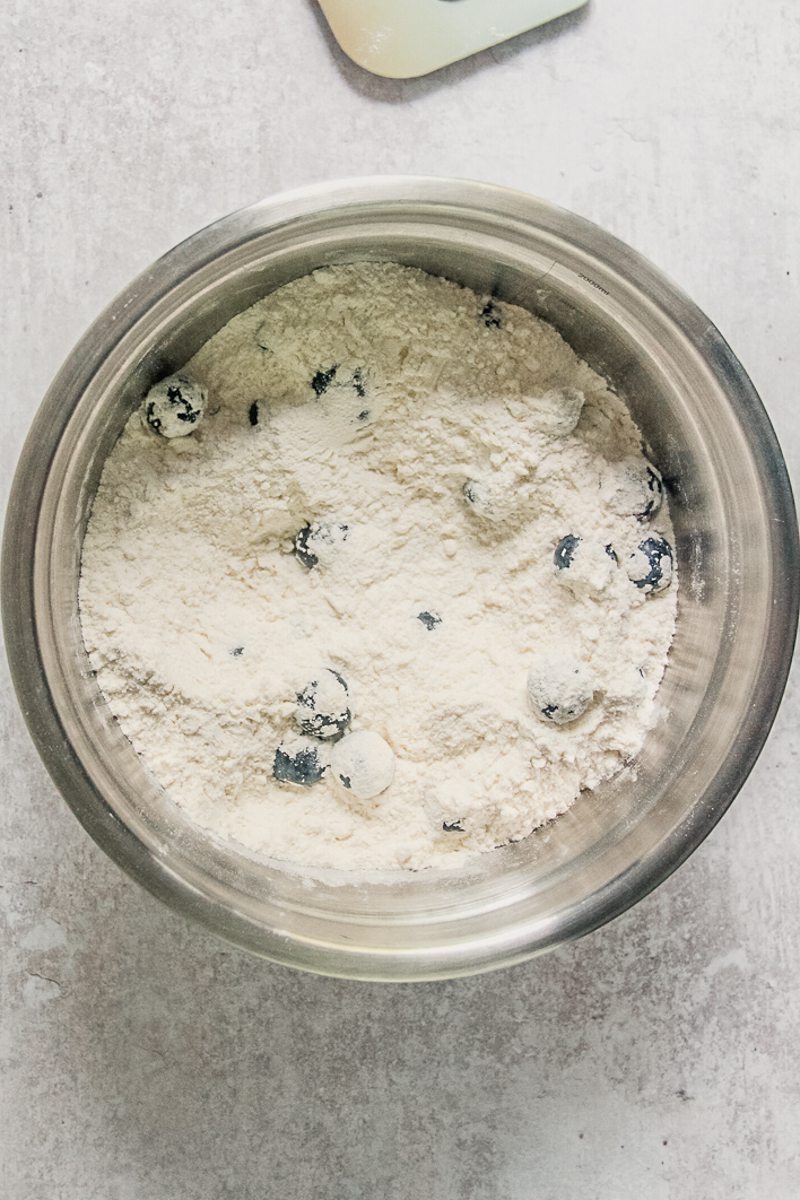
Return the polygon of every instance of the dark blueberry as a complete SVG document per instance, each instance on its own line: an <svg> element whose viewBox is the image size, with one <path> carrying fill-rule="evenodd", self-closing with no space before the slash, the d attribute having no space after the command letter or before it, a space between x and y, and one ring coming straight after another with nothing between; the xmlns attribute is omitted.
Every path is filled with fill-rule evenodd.
<svg viewBox="0 0 800 1200"><path fill-rule="evenodd" d="M569 568L572 564L577 548L581 542L581 538L572 534L568 534L561 539L555 548L553 560L555 565L558 570L564 570Z"/></svg>
<svg viewBox="0 0 800 1200"><path fill-rule="evenodd" d="M540 709L541 712L546 718L551 719L559 712L559 705L548 704Z"/></svg>
<svg viewBox="0 0 800 1200"><path fill-rule="evenodd" d="M322 778L325 768L319 758L317 748L313 746L302 746L296 749L287 751L282 746L276 750L273 767L273 776L277 781L307 787L311 786Z"/></svg>
<svg viewBox="0 0 800 1200"><path fill-rule="evenodd" d="M366 422L370 415L370 409L365 409L357 414L357 419L361 422Z"/></svg>
<svg viewBox="0 0 800 1200"><path fill-rule="evenodd" d="M241 657L244 652L244 646L235 646L230 652L232 657Z"/></svg>
<svg viewBox="0 0 800 1200"><path fill-rule="evenodd" d="M424 625L426 629L430 631L432 630L442 623L442 618L437 614L427 611L419 612L417 619Z"/></svg>
<svg viewBox="0 0 800 1200"><path fill-rule="evenodd" d="M343 774L341 774L337 777L345 789L350 790L352 787L351 778Z"/></svg>
<svg viewBox="0 0 800 1200"><path fill-rule="evenodd" d="M468 503L475 505L479 500L480 495L478 486L476 482L477 481L469 480L463 484L463 494Z"/></svg>
<svg viewBox="0 0 800 1200"><path fill-rule="evenodd" d="M480 316L485 326L492 329L499 329L502 323L502 319L494 298L490 298L481 311Z"/></svg>
<svg viewBox="0 0 800 1200"><path fill-rule="evenodd" d="M354 389L359 398L365 398L366 394L366 389L361 369L357 368L353 373L351 382Z"/></svg>
<svg viewBox="0 0 800 1200"><path fill-rule="evenodd" d="M321 739L335 738L342 735L350 723L352 716L348 703L349 688L344 678L336 671L326 668L318 676L307 683L302 692L298 693L295 718L302 732Z"/></svg>
<svg viewBox="0 0 800 1200"><path fill-rule="evenodd" d="M311 381L311 386L317 397L322 396L327 390L335 378L338 369L338 365L334 365L326 370L320 369L314 376Z"/></svg>
<svg viewBox="0 0 800 1200"><path fill-rule="evenodd" d="M634 514L641 523L645 523L654 517L660 511L663 500L663 483L659 474L651 465L647 463L645 478L646 500L643 507Z"/></svg>
<svg viewBox="0 0 800 1200"><path fill-rule="evenodd" d="M309 549L309 543L312 537L312 528L309 524L299 530L294 539L294 552L296 557L306 568L311 569L318 565L319 560L318 556Z"/></svg>
<svg viewBox="0 0 800 1200"><path fill-rule="evenodd" d="M628 561L628 576L636 587L648 593L664 590L671 584L673 565L673 549L664 537L654 535L643 540Z"/></svg>
<svg viewBox="0 0 800 1200"><path fill-rule="evenodd" d="M256 426L259 422L259 406L258 402L253 402L250 406L248 411L249 421L251 426Z"/></svg>
<svg viewBox="0 0 800 1200"><path fill-rule="evenodd" d="M465 832L464 827L460 819L450 822L444 821L442 825L443 831L448 832L458 832L462 833Z"/></svg>
<svg viewBox="0 0 800 1200"><path fill-rule="evenodd" d="M317 566L320 560L318 550L325 546L332 546L347 540L350 528L345 524L332 525L326 524L317 524L303 526L294 537L294 553L297 558L306 568L311 569Z"/></svg>
<svg viewBox="0 0 800 1200"><path fill-rule="evenodd" d="M619 564L619 559L617 554L612 544L607 544L605 547L605 551L606 555L612 559L615 563Z"/></svg>

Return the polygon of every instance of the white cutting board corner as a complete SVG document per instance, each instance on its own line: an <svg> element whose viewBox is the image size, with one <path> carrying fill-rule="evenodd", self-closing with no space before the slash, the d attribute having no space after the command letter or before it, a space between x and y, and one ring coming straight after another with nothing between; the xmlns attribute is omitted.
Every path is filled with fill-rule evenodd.
<svg viewBox="0 0 800 1200"><path fill-rule="evenodd" d="M423 75L583 7L589 0L318 0L339 44L351 59L370 72L387 78L411 78Z"/></svg>

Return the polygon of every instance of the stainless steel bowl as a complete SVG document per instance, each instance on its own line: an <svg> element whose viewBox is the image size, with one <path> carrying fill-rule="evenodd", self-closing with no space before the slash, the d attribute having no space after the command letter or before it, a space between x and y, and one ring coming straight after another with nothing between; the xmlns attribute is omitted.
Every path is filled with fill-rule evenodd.
<svg viewBox="0 0 800 1200"><path fill-rule="evenodd" d="M519 961L593 929L623 911L671 873L707 835L741 787L767 736L784 688L796 629L800 559L796 517L784 464L771 425L744 371L716 329L689 300L637 254L587 222L531 197L477 183L417 178L374 178L319 186L281 196L227 217L178 246L146 272L101 316L68 358L36 416L16 474L5 530L3 600L9 658L23 711L47 768L81 822L112 857L161 899L240 945L285 964L348 977L404 981L467 974ZM101 466L129 414L151 381L181 364L234 314L283 283L324 264L371 258L412 264L526 306L552 323L628 402L669 485L681 578L678 631L661 694L661 716L641 755L635 780L626 774L579 800L570 812L524 842L485 855L464 871L365 876L304 871L248 856L199 832L152 783L103 703L81 642L76 599L82 537Z"/></svg>

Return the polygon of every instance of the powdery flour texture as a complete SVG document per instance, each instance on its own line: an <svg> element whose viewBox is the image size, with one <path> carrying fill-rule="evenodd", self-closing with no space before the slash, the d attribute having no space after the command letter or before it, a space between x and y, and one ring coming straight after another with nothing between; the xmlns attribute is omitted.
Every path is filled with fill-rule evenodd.
<svg viewBox="0 0 800 1200"><path fill-rule="evenodd" d="M209 392L205 418L187 438L161 438L133 413L105 466L84 542L80 600L85 645L111 711L156 780L197 824L257 852L309 865L360 868L454 865L466 856L526 836L637 755L650 722L674 627L676 587L654 592L633 582L644 536L672 538L667 507L650 520L640 435L625 406L552 328L527 312L407 267L363 263L322 270L284 286L229 322L182 370ZM396 754L394 782L377 797L364 801L342 786L330 768L310 787L275 780L276 755L298 752L297 694L328 670L347 682L351 729L380 734ZM537 689L577 679L579 719L558 725ZM320 767L327 766L336 738L318 742Z"/></svg>

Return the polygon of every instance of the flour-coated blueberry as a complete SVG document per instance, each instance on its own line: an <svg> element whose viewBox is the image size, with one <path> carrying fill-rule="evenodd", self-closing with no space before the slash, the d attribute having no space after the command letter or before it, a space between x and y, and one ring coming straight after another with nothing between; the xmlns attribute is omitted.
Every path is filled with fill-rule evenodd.
<svg viewBox="0 0 800 1200"><path fill-rule="evenodd" d="M654 534L642 540L628 558L626 568L628 576L635 586L647 594L657 593L667 589L672 581L674 565L674 555L671 545L665 537L659 534Z"/></svg>
<svg viewBox="0 0 800 1200"><path fill-rule="evenodd" d="M570 591L575 597L598 596L608 588L616 572L617 561L603 542L573 534L567 534L556 545L553 555L555 573L559 583Z"/></svg>
<svg viewBox="0 0 800 1200"><path fill-rule="evenodd" d="M311 379L311 387L317 397L321 397L333 389L338 391L342 389L350 390L357 399L362 400L367 397L367 388L364 370L360 366L353 369L343 367L337 363L326 368L320 368Z"/></svg>
<svg viewBox="0 0 800 1200"><path fill-rule="evenodd" d="M382 736L375 731L360 730L347 735L334 745L331 756L331 766L334 777L345 791L362 800L370 800L382 793L390 786L394 778L396 765L394 752Z"/></svg>
<svg viewBox="0 0 800 1200"><path fill-rule="evenodd" d="M327 765L321 753L320 743L305 738L293 737L285 740L275 751L273 766L273 776L279 782L308 788L321 780Z"/></svg>
<svg viewBox="0 0 800 1200"><path fill-rule="evenodd" d="M540 396L531 399L528 420L533 428L539 432L555 438L564 438L573 432L580 418L585 401L584 392L571 387L560 387L552 389Z"/></svg>
<svg viewBox="0 0 800 1200"><path fill-rule="evenodd" d="M297 705L295 709L295 719L302 732L319 739L329 739L342 735L351 721L352 714L349 705L349 688L342 674L330 668L324 668L313 677L297 695Z"/></svg>
<svg viewBox="0 0 800 1200"><path fill-rule="evenodd" d="M169 439L186 436L196 429L204 417L207 403L207 392L202 385L181 373L164 378L150 389L142 405L142 419L145 426L158 435Z"/></svg>
<svg viewBox="0 0 800 1200"><path fill-rule="evenodd" d="M518 501L514 492L498 479L489 475L479 478L472 478L465 481L462 488L462 494L467 510L479 521L494 525L499 525L509 520L517 511Z"/></svg>
<svg viewBox="0 0 800 1200"><path fill-rule="evenodd" d="M644 498L645 502L634 514L639 521L643 523L653 519L660 512L663 502L663 480L659 471L650 463L646 461L644 476Z"/></svg>
<svg viewBox="0 0 800 1200"><path fill-rule="evenodd" d="M579 536L571 534L563 536L556 546L554 553L554 564L557 570L567 570L572 566L575 556L576 551L582 540Z"/></svg>
<svg viewBox="0 0 800 1200"><path fill-rule="evenodd" d="M527 688L528 699L532 709L541 720L560 726L573 722L584 714L592 702L595 690L590 672L585 664L569 653L539 655L532 663L528 673Z"/></svg>
<svg viewBox="0 0 800 1200"><path fill-rule="evenodd" d="M480 313L480 317L484 325L489 329L500 329L502 325L502 316L501 311L494 297L490 297L484 305Z"/></svg>
<svg viewBox="0 0 800 1200"><path fill-rule="evenodd" d="M621 515L635 517L637 521L644 524L654 519L661 509L663 501L663 483L661 475L658 469L640 455L629 455L620 462L609 467L609 477L611 481L611 500L617 512Z"/></svg>
<svg viewBox="0 0 800 1200"><path fill-rule="evenodd" d="M300 563L310 570L322 563L327 566L335 557L337 551L348 538L350 530L348 524L328 523L314 523L303 526L294 537L294 553Z"/></svg>

